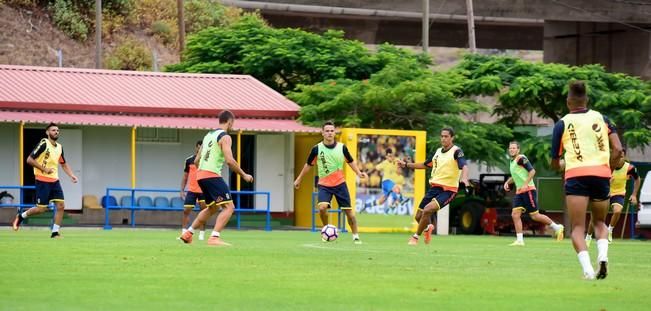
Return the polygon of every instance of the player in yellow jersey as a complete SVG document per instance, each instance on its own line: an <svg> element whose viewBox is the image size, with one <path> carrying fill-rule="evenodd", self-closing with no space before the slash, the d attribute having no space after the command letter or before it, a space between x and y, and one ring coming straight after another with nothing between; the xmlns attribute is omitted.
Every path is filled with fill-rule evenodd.
<svg viewBox="0 0 651 311"><path fill-rule="evenodd" d="M350 197L343 170L345 161L360 179L368 178L367 174L360 171L353 158L344 144L336 142L335 138L336 134L336 129L333 122L327 120L322 127L322 131L323 141L313 147L308 157L307 162L294 182L294 187L298 189L305 174L308 173L312 166L317 165L317 169L319 178L318 185L318 201L317 206L319 210L320 219L324 225L328 225L328 220L327 209L331 207L331 202L333 195L339 206L345 213L353 234L353 242L356 244L362 244L358 234L357 221L350 201Z"/></svg>
<svg viewBox="0 0 651 311"><path fill-rule="evenodd" d="M463 152L458 146L454 145L454 139L455 133L453 129L448 127L441 130L440 135L441 146L430 159L423 163L409 163L402 160L398 160L399 167L404 167L410 169L421 169L432 168L430 183L431 187L427 192L420 204L415 218L418 223L418 228L416 233L408 241L408 245L417 245L420 235L425 231L425 243L429 244L431 240L431 236L434 226L432 219L435 213L440 209L446 206L455 196L458 190L459 182L463 183L467 187L470 185L468 179L468 170Z"/></svg>
<svg viewBox="0 0 651 311"><path fill-rule="evenodd" d="M184 172L182 179L180 195L184 200L184 206L182 222L182 234L185 233L189 220L190 213L198 202L200 210L202 210L206 208L205 200L201 188L200 188L196 178L197 168L194 163L202 144L202 140L198 140L195 146L194 154L185 159ZM204 240L205 232L205 223L199 227L199 240Z"/></svg>
<svg viewBox="0 0 651 311"><path fill-rule="evenodd" d="M641 184L641 180L636 167L626 160L622 159L621 163L613 171L613 175L610 181L610 206L612 207L613 213L608 226L608 241L612 243L613 228L615 227L619 219L625 203L626 185L628 179L634 179L634 189L629 199L632 206L638 206L637 194L639 191ZM592 239L593 228L590 223L585 239L588 247L589 247Z"/></svg>
<svg viewBox="0 0 651 311"><path fill-rule="evenodd" d="M401 188L398 182L401 178L400 173L399 175L396 159L393 153L393 149L389 148L385 152L385 159L374 167L376 170L382 172L382 183L381 183L383 195L374 202L368 203L371 207L374 204L380 205L384 204L389 197L392 197L391 208L394 208L400 204L404 199L401 192Z"/></svg>
<svg viewBox="0 0 651 311"><path fill-rule="evenodd" d="M47 211L49 203L54 202L56 208L56 212L51 234L51 238L57 238L61 237L59 232L63 217L65 208L63 191L60 184L58 176L58 166L60 165L63 170L71 179L73 183L77 183L77 178L68 164L65 159L63 149L61 144L57 142L60 132L58 126L51 122L46 128L46 132L47 138L43 138L25 161L34 168L36 197L36 206L31 208L24 212L17 214L13 222L13 230L17 231L25 218L43 213Z"/></svg>
<svg viewBox="0 0 651 311"><path fill-rule="evenodd" d="M515 185L516 194L513 199L512 217L516 233L516 241L510 244L512 246L524 246L523 231L521 216L523 211L528 213L532 220L542 223L551 227L554 231L557 240L563 240L564 229L563 225L556 224L547 216L539 213L537 205L537 192L533 180L536 172L531 163L525 155L520 154L520 144L516 141L512 141L509 145L508 153L511 158L510 165L510 171L511 177L505 182L504 187L505 191L510 191L511 184Z"/></svg>
<svg viewBox="0 0 651 311"><path fill-rule="evenodd" d="M572 226L572 242L583 271L584 278L589 280L594 278L603 279L607 277L608 251L607 228L605 223L609 202L611 167L615 167L620 160L622 153L621 143L614 128L606 118L598 112L587 108L588 98L584 82L580 81L570 82L567 100L567 107L571 111L555 124L553 132L551 156L552 156L552 168L559 169L563 167L565 183L566 204ZM598 254L597 258L599 269L596 275L592 265L584 237L586 212L589 206L592 211L592 219L597 239ZM562 156L564 163L560 162Z"/></svg>
<svg viewBox="0 0 651 311"><path fill-rule="evenodd" d="M209 218L221 209L207 245L218 246L231 246L225 242L221 238L221 232L228 222L235 208L229 188L220 175L224 164L228 165L232 171L238 174L247 182L253 182L253 177L243 171L232 155L232 140L228 133L235 121L234 113L224 109L219 115L219 127L205 136L194 163L197 167L197 177L198 183L203 193L207 208L200 212L180 238L185 244L190 244L195 230L204 225Z"/></svg>

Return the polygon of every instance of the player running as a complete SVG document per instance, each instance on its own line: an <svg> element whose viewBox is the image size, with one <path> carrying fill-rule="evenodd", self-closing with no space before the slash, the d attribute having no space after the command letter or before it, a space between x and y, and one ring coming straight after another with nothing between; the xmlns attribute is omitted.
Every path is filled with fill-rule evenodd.
<svg viewBox="0 0 651 311"><path fill-rule="evenodd" d="M50 202L54 202L56 209L53 226L52 227L51 238L61 238L59 231L62 223L65 208L63 191L60 184L58 176L58 166L60 165L63 170L71 179L73 183L77 183L78 179L74 174L71 168L65 160L63 149L61 144L57 142L60 132L58 127L55 123L51 123L46 127L46 131L47 138L43 138L28 157L26 163L33 167L35 178L36 206L31 208L24 212L17 214L12 224L14 232L18 230L23 220L31 216L40 214L46 212Z"/></svg>
<svg viewBox="0 0 651 311"><path fill-rule="evenodd" d="M202 144L202 140L198 140L195 146L194 154L185 159L184 172L182 179L180 195L184 200L184 208L182 222L182 234L187 231L186 227L188 226L190 213L197 203L199 204L200 210L202 210L206 208L205 200L201 189L198 184L196 177L196 173L197 169L194 163ZM201 224L199 228L199 240L204 240L205 236L205 224Z"/></svg>
<svg viewBox="0 0 651 311"><path fill-rule="evenodd" d="M197 178L199 186L202 190L207 208L200 212L192 224L180 238L184 243L191 244L194 230L204 225L207 220L221 208L211 235L208 241L208 245L217 246L230 246L231 244L224 242L220 235L230 218L235 208L232 199L229 188L220 175L225 162L231 170L238 174L247 182L253 182L253 177L242 170L232 154L232 139L227 133L233 126L235 118L232 112L225 110L219 114L219 128L208 133L204 138L198 152L199 158L195 158L195 164L198 168L197 173Z"/></svg>
<svg viewBox="0 0 651 311"><path fill-rule="evenodd" d="M557 240L562 240L564 236L564 226L556 224L547 216L539 213L537 206L537 192L533 181L536 171L528 160L526 156L520 154L520 144L516 141L510 142L508 151L511 158L510 163L510 171L511 177L505 182L504 187L505 191L510 191L510 185L515 183L516 194L513 199L512 217L516 233L516 241L510 244L512 246L524 246L523 233L523 229L521 217L523 210L528 213L532 220L542 223L551 227L554 231Z"/></svg>
<svg viewBox="0 0 651 311"><path fill-rule="evenodd" d="M611 168L620 160L622 148L615 129L601 113L587 108L588 100L585 83L581 81L570 82L566 104L570 112L554 125L551 155L553 168L560 169L564 166L564 171L566 203L572 225L572 242L583 271L584 279L604 279L607 275L608 251L607 228L605 224L605 220L608 210L610 188ZM596 274L592 265L584 237L586 212L589 206L592 211L592 219L597 239L598 256L597 257L599 269ZM562 156L564 163L560 162Z"/></svg>

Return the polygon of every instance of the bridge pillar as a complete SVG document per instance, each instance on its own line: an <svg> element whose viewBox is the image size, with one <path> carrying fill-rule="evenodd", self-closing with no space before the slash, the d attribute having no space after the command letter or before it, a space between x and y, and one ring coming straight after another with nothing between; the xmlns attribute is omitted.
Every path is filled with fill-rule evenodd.
<svg viewBox="0 0 651 311"><path fill-rule="evenodd" d="M642 77L646 79L651 79L651 33L629 26L611 23L579 22L551 21L545 21L544 28L544 61L562 63L571 65L602 64L608 71L625 73ZM651 30L651 25L638 25L634 26Z"/></svg>

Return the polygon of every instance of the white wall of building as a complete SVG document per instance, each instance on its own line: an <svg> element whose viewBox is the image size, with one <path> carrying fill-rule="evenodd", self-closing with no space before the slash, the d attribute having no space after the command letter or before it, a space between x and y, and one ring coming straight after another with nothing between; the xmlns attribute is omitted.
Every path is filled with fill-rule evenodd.
<svg viewBox="0 0 651 311"><path fill-rule="evenodd" d="M99 199L104 196L107 187L131 187L131 163L130 152L131 128L123 127L109 127L85 126L80 128L83 135L82 160L69 163L73 169L80 171L80 182L83 195L95 195ZM282 134L259 134L256 138L256 177L255 185L257 191L271 191L272 212L293 211L294 141L294 134L284 133ZM207 131L201 130L180 130L180 143L136 143L136 160L137 164L136 188L180 189L180 182L182 177L185 158L193 152L196 141L202 139ZM19 184L18 159L18 124L2 123L0 127L0 134L5 140L5 148L0 148L0 185L15 185ZM266 200L261 197L256 202L257 209L266 206ZM229 176L229 169L225 164L223 176ZM115 193L117 200L129 193ZM62 126L60 135L65 136L66 127ZM164 195L168 197L179 196L177 192ZM228 184L230 178L224 178ZM158 194L150 193L152 197ZM24 146L28 149L33 146Z"/></svg>
<svg viewBox="0 0 651 311"><path fill-rule="evenodd" d="M19 125L16 123L0 123L0 135L3 139L3 146L0 150L0 185L19 185L19 169L18 140L18 131ZM10 193L17 199L18 195L18 191L12 191L6 190ZM5 191L5 189L0 189L0 192ZM26 146L25 148L34 148Z"/></svg>
<svg viewBox="0 0 651 311"><path fill-rule="evenodd" d="M293 210L293 182L294 170L293 166L294 160L294 134L260 134L256 136L256 143L255 186L257 191L267 191L271 192L271 211L276 212L284 212ZM266 197L260 196L256 196L256 208L259 209L266 207Z"/></svg>

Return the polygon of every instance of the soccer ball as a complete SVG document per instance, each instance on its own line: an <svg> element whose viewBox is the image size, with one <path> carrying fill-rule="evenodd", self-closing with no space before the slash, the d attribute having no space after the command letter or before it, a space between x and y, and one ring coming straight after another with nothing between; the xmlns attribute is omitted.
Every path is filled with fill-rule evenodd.
<svg viewBox="0 0 651 311"><path fill-rule="evenodd" d="M338 237L338 231L336 226L327 224L329 225L324 226L321 231L321 235L324 241L330 242L335 241Z"/></svg>

